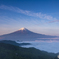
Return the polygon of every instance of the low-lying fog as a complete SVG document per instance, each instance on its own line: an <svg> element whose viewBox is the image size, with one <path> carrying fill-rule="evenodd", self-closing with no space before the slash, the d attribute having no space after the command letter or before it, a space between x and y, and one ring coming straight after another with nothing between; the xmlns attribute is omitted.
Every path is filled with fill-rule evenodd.
<svg viewBox="0 0 59 59"><path fill-rule="evenodd" d="M50 42L45 41L47 42L41 42L43 41L39 42L41 41L25 41L21 42L17 42L20 43L31 43L31 45L26 45L21 47L25 47L27 48L31 47L35 47L37 49L45 51L54 53L58 53L59 51L59 42L54 42L48 41Z"/></svg>

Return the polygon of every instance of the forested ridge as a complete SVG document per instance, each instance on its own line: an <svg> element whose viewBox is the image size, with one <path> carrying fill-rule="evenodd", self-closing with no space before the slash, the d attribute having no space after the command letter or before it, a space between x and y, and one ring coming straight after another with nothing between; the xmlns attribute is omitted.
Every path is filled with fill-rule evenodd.
<svg viewBox="0 0 59 59"><path fill-rule="evenodd" d="M0 43L0 59L56 59L56 54L52 53L44 52L46 51L41 51L32 47L33 48L24 48L10 44L2 43Z"/></svg>

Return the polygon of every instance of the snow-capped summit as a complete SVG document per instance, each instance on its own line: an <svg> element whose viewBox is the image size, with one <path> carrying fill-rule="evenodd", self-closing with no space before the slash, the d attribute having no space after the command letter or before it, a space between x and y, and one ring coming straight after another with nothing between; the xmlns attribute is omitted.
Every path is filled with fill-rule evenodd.
<svg viewBox="0 0 59 59"><path fill-rule="evenodd" d="M17 31L15 32L20 34L23 33L21 34L27 33L32 31L29 31L29 30L25 28L22 28Z"/></svg>
<svg viewBox="0 0 59 59"><path fill-rule="evenodd" d="M28 30L25 28L20 28L22 29L18 29L21 30Z"/></svg>

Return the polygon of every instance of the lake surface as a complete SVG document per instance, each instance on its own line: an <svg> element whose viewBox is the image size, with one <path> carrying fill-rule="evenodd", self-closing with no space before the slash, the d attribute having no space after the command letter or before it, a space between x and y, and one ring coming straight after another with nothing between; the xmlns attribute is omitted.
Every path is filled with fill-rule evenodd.
<svg viewBox="0 0 59 59"><path fill-rule="evenodd" d="M33 47L40 50L50 52L54 53L58 53L59 51L59 42L42 42L30 41L25 41L21 42L17 42L20 43L31 43L31 45L26 45L21 47L27 47L25 48Z"/></svg>

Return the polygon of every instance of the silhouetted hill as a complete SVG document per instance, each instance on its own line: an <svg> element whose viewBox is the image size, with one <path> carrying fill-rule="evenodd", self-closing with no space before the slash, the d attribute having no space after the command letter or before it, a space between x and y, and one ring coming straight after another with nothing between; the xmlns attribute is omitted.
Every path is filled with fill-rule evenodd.
<svg viewBox="0 0 59 59"><path fill-rule="evenodd" d="M52 59L57 56L55 55L57 54L50 53L43 51L37 50L39 49L31 48L24 48L17 46L9 44L4 43L0 43L0 59Z"/></svg>
<svg viewBox="0 0 59 59"><path fill-rule="evenodd" d="M15 41L7 40L1 40L0 43L12 44L13 45L17 46L28 45L32 45L29 43L16 43Z"/></svg>

